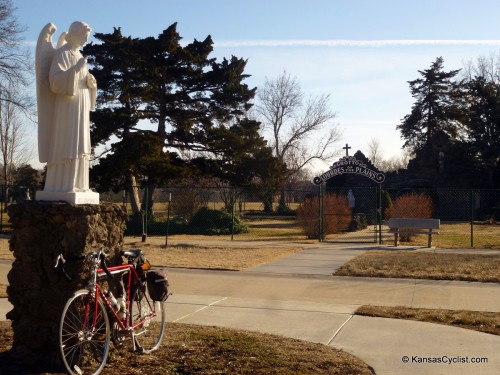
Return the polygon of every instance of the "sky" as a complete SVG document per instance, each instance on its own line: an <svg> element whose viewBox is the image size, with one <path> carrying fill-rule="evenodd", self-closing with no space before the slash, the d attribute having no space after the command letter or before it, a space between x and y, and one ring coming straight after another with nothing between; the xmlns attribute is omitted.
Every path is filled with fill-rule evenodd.
<svg viewBox="0 0 500 375"><path fill-rule="evenodd" d="M337 113L334 123L342 132L342 140L336 145L341 153L346 142L351 148L351 155L358 150L368 154L368 144L373 140L378 140L384 159L401 155L402 141L396 127L404 116L410 113L414 101L410 94L408 82L421 77L417 71L427 69L439 56L443 57L445 71L463 68L466 63L481 57L500 54L500 0L242 0L93 0L79 1L37 0L14 0L19 23L27 28L24 37L27 45L34 50L38 34L45 24L52 21L58 28L54 40L75 20L87 22L95 32L110 33L114 27L120 27L123 35L135 37L156 36L173 23L177 21L177 30L185 43L211 36L214 42L213 57L220 59L233 55L247 60L246 73L252 76L245 81L249 86L259 88L268 79L272 80L285 71L298 80L306 96L330 94L331 110ZM326 169L326 164L314 168Z"/></svg>

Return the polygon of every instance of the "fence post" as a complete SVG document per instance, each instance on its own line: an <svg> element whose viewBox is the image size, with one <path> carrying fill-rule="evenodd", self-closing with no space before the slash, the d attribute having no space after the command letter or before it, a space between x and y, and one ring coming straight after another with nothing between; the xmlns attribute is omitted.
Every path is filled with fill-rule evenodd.
<svg viewBox="0 0 500 375"><path fill-rule="evenodd" d="M378 184L377 191L377 210L378 232L378 244L382 244L382 192L382 188L381 184Z"/></svg>
<svg viewBox="0 0 500 375"><path fill-rule="evenodd" d="M127 192L127 188L124 188L123 193L123 194L122 198L123 202L122 206L124 207L126 213L128 214L127 201L128 203L127 195L128 197Z"/></svg>
<svg viewBox="0 0 500 375"><path fill-rule="evenodd" d="M323 184L319 184L318 197L318 221L319 229L318 227L319 239L318 237L319 242L322 242L323 238Z"/></svg>
<svg viewBox="0 0 500 375"><path fill-rule="evenodd" d="M470 214L470 223L471 243L471 248L475 247L474 246L474 232L473 228L474 214L474 203L475 205L474 196L474 191L475 190L471 189L470 198L470 203L471 207Z"/></svg>
<svg viewBox="0 0 500 375"><path fill-rule="evenodd" d="M234 238L234 231L235 213L235 189L233 186L231 189L231 214L232 218L231 229L231 240L235 239Z"/></svg>
<svg viewBox="0 0 500 375"><path fill-rule="evenodd" d="M143 206L144 206L142 211L143 227L142 242L146 242L147 238L147 232L148 212L148 185L146 185L145 188L144 192L145 196L145 201L143 196Z"/></svg>
<svg viewBox="0 0 500 375"><path fill-rule="evenodd" d="M168 202L167 213L166 234L165 243L165 247L168 248L168 239L169 233L170 215L171 197L171 192L169 192L168 195Z"/></svg>

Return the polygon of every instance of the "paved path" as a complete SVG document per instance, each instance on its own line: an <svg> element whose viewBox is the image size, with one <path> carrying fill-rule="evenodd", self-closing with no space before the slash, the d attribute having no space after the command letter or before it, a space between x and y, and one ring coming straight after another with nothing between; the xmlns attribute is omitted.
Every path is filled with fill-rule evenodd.
<svg viewBox="0 0 500 375"><path fill-rule="evenodd" d="M245 272L277 274L310 275L324 275L331 276L333 272L349 260L371 249L377 248L374 246L368 246L365 244L351 244L346 250L343 246L333 245L311 246L301 252L295 253L290 256L284 257L273 262L256 267ZM335 246L335 251L332 251L332 246Z"/></svg>
<svg viewBox="0 0 500 375"><path fill-rule="evenodd" d="M345 261L375 247L362 245L320 244L290 256L245 272L229 272L170 269L169 274L174 295L167 302L167 321L207 325L213 325L273 333L341 348L357 356L373 367L378 374L500 374L500 337L436 324L357 316L353 314L357 307L365 304L395 306L400 305L419 307L480 310L500 312L500 284L491 284L444 281L332 277L332 272ZM2 309L9 310L5 299L0 299L0 319L4 318ZM9 264L0 263L0 275L8 270ZM488 363L473 363L479 358Z"/></svg>

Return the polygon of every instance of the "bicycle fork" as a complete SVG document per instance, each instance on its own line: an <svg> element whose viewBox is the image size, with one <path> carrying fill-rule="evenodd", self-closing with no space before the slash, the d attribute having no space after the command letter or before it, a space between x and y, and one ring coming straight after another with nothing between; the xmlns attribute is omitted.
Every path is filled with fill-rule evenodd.
<svg viewBox="0 0 500 375"><path fill-rule="evenodd" d="M98 317L98 301L95 295L92 299L92 294L89 294L87 300L85 304L85 311L81 329L78 333L78 341L90 341L93 337L96 330L96 326ZM94 312L93 316L93 320L90 327L88 327L89 314L92 308L93 308ZM92 306L91 302L94 301Z"/></svg>

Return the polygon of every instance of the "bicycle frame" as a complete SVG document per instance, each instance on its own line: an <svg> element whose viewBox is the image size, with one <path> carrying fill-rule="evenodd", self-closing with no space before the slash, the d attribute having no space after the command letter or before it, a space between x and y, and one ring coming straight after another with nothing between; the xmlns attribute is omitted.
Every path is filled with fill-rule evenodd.
<svg viewBox="0 0 500 375"><path fill-rule="evenodd" d="M64 263L69 262L89 261L90 278L85 288L77 291L67 301L61 316L59 332L59 341L62 359L69 373L80 374L83 367L90 368L96 364L99 373L105 364L109 351L109 343L111 338L117 347L121 347L128 334L132 340L133 350L143 353L149 353L158 349L163 337L165 320L165 312L161 301L155 301L149 296L145 274L151 267L145 258L137 259L143 254L139 249L120 253L129 260L127 264L108 267L106 263L106 255L102 249L98 252L65 259L60 253L55 260L55 269L70 282L72 278L64 271ZM121 310L117 309L115 301L110 298L106 288L102 284L106 279L118 281L120 287L125 286L123 297L125 302L120 304ZM90 361L83 363L82 358L88 356ZM118 297L122 298L120 290Z"/></svg>
<svg viewBox="0 0 500 375"><path fill-rule="evenodd" d="M107 307L108 311L108 316L113 316L118 325L121 330L127 331L133 335L134 331L148 321L156 316L156 311L151 308L152 314L146 316L139 320L136 324L132 326L129 314L131 310L132 298L133 283L141 284L142 282L135 268L132 264L127 264L115 266L107 267L107 271L103 268L99 267L99 255L94 260L93 278L88 288L92 296L98 296L99 298L94 298L93 306L86 305L85 312L84 324L86 324L90 308L94 309L94 320L92 324L93 329L90 335L92 335L96 325L98 308L98 299L101 298ZM109 301L100 285L99 280L111 275L124 275L128 274L126 285L126 307L127 315L125 319L121 319ZM150 307L151 307L151 301L147 300ZM132 341L135 349L135 340Z"/></svg>
<svg viewBox="0 0 500 375"><path fill-rule="evenodd" d="M129 313L133 297L132 292L133 288L132 286L133 282L138 284L142 282L134 266L130 264L126 264L124 265L107 267L111 275L121 274L120 275L128 274L126 289L126 311ZM146 320L156 316L156 312L151 316L146 317L133 326L131 326L131 322L129 318L123 319L120 318L105 295L98 282L96 282L95 285L96 291L106 305L121 329L126 330L134 330L142 325ZM98 267L97 272L97 279L102 278L106 276L104 269Z"/></svg>

